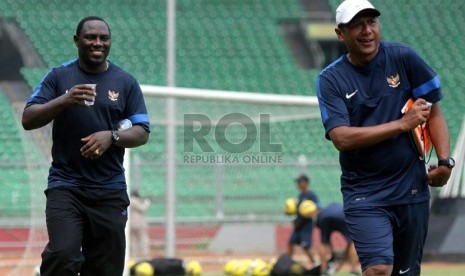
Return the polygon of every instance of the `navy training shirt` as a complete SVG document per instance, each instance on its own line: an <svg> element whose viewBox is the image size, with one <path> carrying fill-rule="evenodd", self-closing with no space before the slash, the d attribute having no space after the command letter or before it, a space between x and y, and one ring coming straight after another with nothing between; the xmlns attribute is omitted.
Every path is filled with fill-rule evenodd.
<svg viewBox="0 0 465 276"><path fill-rule="evenodd" d="M343 207L341 204L335 203L330 204L321 210L318 217L318 221L326 218L330 218L344 223L345 225L345 217Z"/></svg>
<svg viewBox="0 0 465 276"><path fill-rule="evenodd" d="M337 127L344 126L363 127L383 124L402 118L401 109L409 98L422 98L432 103L439 101L442 97L438 76L419 56L414 50L407 46L397 43L381 42L377 56L367 65L363 67L354 67L344 55L324 69L320 74L317 80L317 93L322 119L326 132L326 138L331 130ZM359 206L388 206L428 201L430 196L426 178L426 170L424 161L420 160L418 155L414 149L407 133L403 133L375 145L363 149L340 152L340 162L342 170L341 181L341 188L346 209Z"/></svg>
<svg viewBox="0 0 465 276"><path fill-rule="evenodd" d="M97 83L96 90L97 94L94 105L87 108L76 106L64 110L54 119L52 136L53 140L52 153L53 161L49 172L48 189L60 186L83 186L92 188L115 189L126 189L126 184L123 165L124 148L112 145L100 158L93 160L81 156L80 149L84 144L80 139L99 131L116 130L118 122L123 119L130 119L133 125L139 125L149 132L149 119L141 90L137 81L129 74L110 62L107 71L100 73L89 73L82 70L75 59L49 71L39 84L26 104L26 108L35 104L44 104L66 93L74 86L78 84Z"/></svg>

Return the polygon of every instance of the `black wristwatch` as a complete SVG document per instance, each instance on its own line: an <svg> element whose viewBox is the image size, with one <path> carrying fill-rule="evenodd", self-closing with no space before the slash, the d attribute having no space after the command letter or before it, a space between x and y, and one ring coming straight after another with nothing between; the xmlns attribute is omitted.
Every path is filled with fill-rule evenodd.
<svg viewBox="0 0 465 276"><path fill-rule="evenodd" d="M111 132L112 136L112 142L115 143L118 141L119 141L120 137L117 131L113 131Z"/></svg>
<svg viewBox="0 0 465 276"><path fill-rule="evenodd" d="M438 161L438 166L443 166L447 167L451 169L455 167L455 160L451 157L444 159Z"/></svg>

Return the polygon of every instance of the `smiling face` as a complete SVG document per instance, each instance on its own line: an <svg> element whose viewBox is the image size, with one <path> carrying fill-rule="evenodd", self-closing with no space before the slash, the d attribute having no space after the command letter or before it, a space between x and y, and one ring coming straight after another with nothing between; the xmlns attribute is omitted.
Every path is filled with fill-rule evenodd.
<svg viewBox="0 0 465 276"><path fill-rule="evenodd" d="M78 49L79 63L83 69L93 72L105 70L106 66L106 59L110 51L111 45L111 37L109 29L107 25L104 21L96 20L91 20L85 22L80 33L74 36L74 40L75 44Z"/></svg>
<svg viewBox="0 0 465 276"><path fill-rule="evenodd" d="M376 55L378 51L380 39L380 29L377 17L369 14L362 14L358 15L347 24L335 29L339 40L345 44L349 52L352 63L356 65L363 65L371 61Z"/></svg>

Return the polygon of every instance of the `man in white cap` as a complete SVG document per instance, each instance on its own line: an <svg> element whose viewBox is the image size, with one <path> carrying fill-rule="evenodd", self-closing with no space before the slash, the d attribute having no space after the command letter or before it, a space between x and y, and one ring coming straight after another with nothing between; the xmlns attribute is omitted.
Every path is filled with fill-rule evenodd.
<svg viewBox="0 0 465 276"><path fill-rule="evenodd" d="M380 42L379 12L368 0L345 0L336 10L337 37L346 46L348 53L342 56L322 71L318 78L317 89L322 119L326 132L326 138L331 140L340 153L340 160L342 172L341 182L346 220L350 236L356 247L364 275L420 275L420 266L428 224L430 192L428 186L442 186L446 184L455 162L450 156L449 134L447 126L438 103L442 98L438 76L414 50L407 46L398 43ZM425 123L429 127L431 140L439 161L438 165L433 165L426 171L424 153L418 152L411 140L410 131ZM402 115L401 109L410 98L414 101L409 111Z"/></svg>

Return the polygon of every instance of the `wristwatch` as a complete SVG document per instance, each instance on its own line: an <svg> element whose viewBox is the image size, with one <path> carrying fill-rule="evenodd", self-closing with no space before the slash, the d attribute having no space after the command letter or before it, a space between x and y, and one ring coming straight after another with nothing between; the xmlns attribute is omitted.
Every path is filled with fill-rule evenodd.
<svg viewBox="0 0 465 276"><path fill-rule="evenodd" d="M119 141L120 137L117 131L113 131L111 132L112 136L112 142L115 143L118 141Z"/></svg>
<svg viewBox="0 0 465 276"><path fill-rule="evenodd" d="M443 166L447 167L451 169L455 167L455 160L451 157L444 159L438 161L438 166Z"/></svg>

